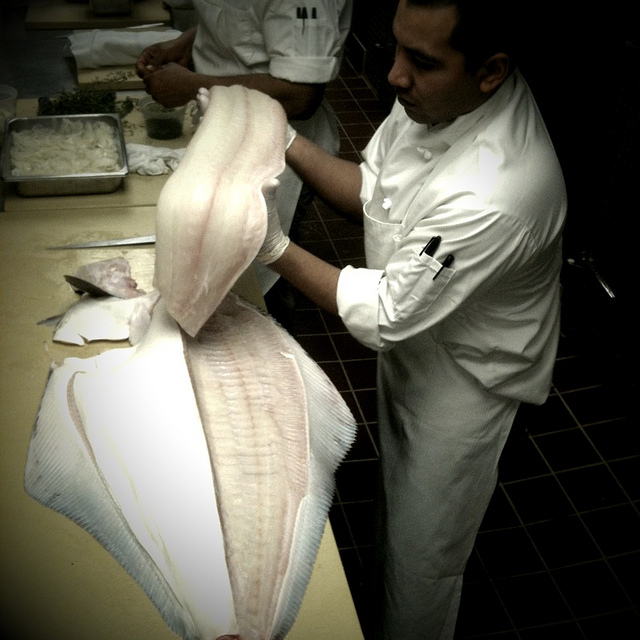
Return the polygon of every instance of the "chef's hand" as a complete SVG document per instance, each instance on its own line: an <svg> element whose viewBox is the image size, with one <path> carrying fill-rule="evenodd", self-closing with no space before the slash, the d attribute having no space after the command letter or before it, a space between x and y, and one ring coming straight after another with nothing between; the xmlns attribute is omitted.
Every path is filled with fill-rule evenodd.
<svg viewBox="0 0 640 640"><path fill-rule="evenodd" d="M276 194L279 183L278 179L273 179L264 186L262 190L266 203L268 220L266 237L257 255L257 260L266 265L270 264L280 258L290 243L290 239L286 236L282 230L278 214L276 203Z"/></svg>
<svg viewBox="0 0 640 640"><path fill-rule="evenodd" d="M143 78L146 90L156 101L168 108L180 106L185 104L196 97L197 88L194 88L195 78L195 74L188 69L178 64L172 62L163 66L156 71L147 75Z"/></svg>
<svg viewBox="0 0 640 640"><path fill-rule="evenodd" d="M156 71L168 63L175 63L187 68L191 61L192 41L185 37L180 37L173 40L154 44L146 48L141 54L136 63L136 69L139 76L144 79L147 75Z"/></svg>

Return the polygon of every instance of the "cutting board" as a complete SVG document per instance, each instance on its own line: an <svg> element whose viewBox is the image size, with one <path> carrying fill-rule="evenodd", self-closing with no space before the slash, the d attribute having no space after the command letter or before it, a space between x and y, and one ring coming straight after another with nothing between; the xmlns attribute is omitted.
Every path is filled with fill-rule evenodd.
<svg viewBox="0 0 640 640"><path fill-rule="evenodd" d="M118 91L139 90L144 89L144 82L139 78L133 65L130 66L109 66L96 69L81 69L77 71L77 75L78 85L85 88Z"/></svg>
<svg viewBox="0 0 640 640"><path fill-rule="evenodd" d="M133 2L131 14L123 16L94 16L90 9L89 2L80 3L63 0L51 0L47 3L37 4L30 3L27 12L25 24L27 29L90 29L94 28L107 29L154 23L171 25L171 15L169 11L163 4L162 0L137 0Z"/></svg>
<svg viewBox="0 0 640 640"><path fill-rule="evenodd" d="M92 89L97 89L121 91L138 90L145 89L144 84L138 76L134 65L121 65L117 66L106 66L95 69L77 69L77 79L79 86ZM168 27L151 27L139 29L135 31L165 31ZM86 29L78 29L73 32L78 33L86 31Z"/></svg>

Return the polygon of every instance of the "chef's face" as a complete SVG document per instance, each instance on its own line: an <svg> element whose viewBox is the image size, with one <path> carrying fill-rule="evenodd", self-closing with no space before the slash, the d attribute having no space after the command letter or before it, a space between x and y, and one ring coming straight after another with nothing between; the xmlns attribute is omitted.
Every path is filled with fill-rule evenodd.
<svg viewBox="0 0 640 640"><path fill-rule="evenodd" d="M407 0L400 0L393 26L393 31L397 42L395 62L388 76L389 83L395 88L398 99L411 119L422 124L435 124L451 120L458 116L471 111L484 102L488 96L482 81L483 77L482 70L472 74L466 69L464 55L450 46L449 39L457 21L457 15L454 7L427 7L407 4Z"/></svg>

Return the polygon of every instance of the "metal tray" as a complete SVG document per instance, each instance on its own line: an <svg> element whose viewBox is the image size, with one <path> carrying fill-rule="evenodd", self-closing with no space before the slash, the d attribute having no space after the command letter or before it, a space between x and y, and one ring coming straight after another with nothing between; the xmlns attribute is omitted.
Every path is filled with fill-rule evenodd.
<svg viewBox="0 0 640 640"><path fill-rule="evenodd" d="M23 117L8 119L5 123L4 143L2 149L2 178L5 182L14 184L18 194L22 196L46 196L96 194L113 192L119 187L129 172L123 129L119 114L89 114L87 115L73 115L51 116ZM15 131L27 130L36 126L57 129L63 119L85 121L105 122L112 129L116 140L119 167L115 172L65 174L30 176L11 175L11 134Z"/></svg>

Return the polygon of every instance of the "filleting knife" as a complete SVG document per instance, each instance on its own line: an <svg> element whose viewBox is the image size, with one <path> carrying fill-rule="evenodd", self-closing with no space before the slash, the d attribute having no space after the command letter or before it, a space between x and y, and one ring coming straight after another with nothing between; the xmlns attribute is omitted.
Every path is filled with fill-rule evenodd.
<svg viewBox="0 0 640 640"><path fill-rule="evenodd" d="M47 249L54 250L81 249L88 248L110 247L132 245L138 245L155 244L156 238L155 234L140 236L117 239L110 239L78 243L56 246L47 247Z"/></svg>

